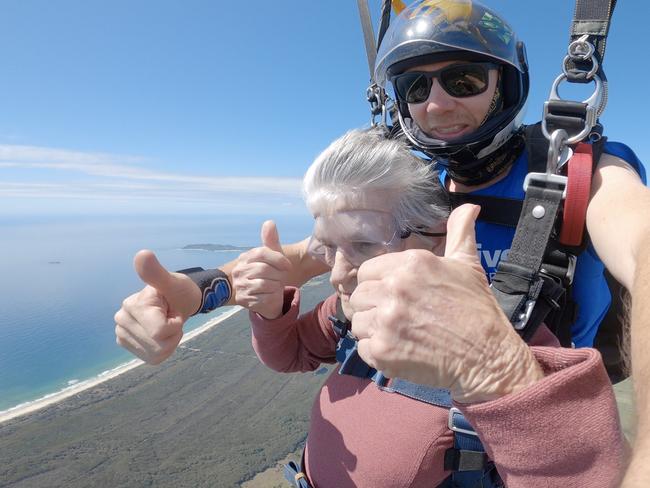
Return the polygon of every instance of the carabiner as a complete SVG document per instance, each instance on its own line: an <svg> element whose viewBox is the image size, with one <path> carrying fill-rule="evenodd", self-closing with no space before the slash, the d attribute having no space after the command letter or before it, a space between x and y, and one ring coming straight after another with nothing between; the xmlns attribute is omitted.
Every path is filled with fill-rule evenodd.
<svg viewBox="0 0 650 488"><path fill-rule="evenodd" d="M567 141L569 140L567 132L563 129L556 129L551 135L549 145L547 161L547 168L546 170L547 174L557 174L559 169L563 163L562 158L567 151L568 147Z"/></svg>

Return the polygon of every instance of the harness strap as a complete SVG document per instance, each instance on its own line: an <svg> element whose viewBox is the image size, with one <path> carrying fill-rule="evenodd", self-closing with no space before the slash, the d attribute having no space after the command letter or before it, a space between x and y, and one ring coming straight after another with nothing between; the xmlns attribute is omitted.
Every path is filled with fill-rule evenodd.
<svg viewBox="0 0 650 488"><path fill-rule="evenodd" d="M568 162L568 172L567 196L564 206L563 221L559 239L560 244L570 246L580 246L583 241L583 235L585 227L586 212L588 206L591 188L593 159L592 146L581 142L575 149L574 154Z"/></svg>
<svg viewBox="0 0 650 488"><path fill-rule="evenodd" d="M453 473L450 478L452 487L492 487L501 486L501 480L494 465L489 459L477 434L458 408L451 408L449 412L449 427L454 433L454 447L449 449L445 452L444 465L445 470L449 470Z"/></svg>
<svg viewBox="0 0 650 488"><path fill-rule="evenodd" d="M496 274L492 281L491 288L504 312L515 328L525 340L531 337L551 309L559 307L558 300L564 293L562 283L551 276L540 273L543 261L564 194L565 186L554 179L541 178L527 178L526 196L519 221L508 257L499 263ZM545 299L538 300L543 290Z"/></svg>
<svg viewBox="0 0 650 488"><path fill-rule="evenodd" d="M587 41L593 45L595 49L595 55L601 67L605 55L606 41L609 30L611 19L617 0L576 0L573 20L570 33L570 42L576 41L586 35ZM582 63L571 60L567 62L567 75L569 80L573 82L587 82L585 74L590 68L588 59L584 64L588 66L578 66ZM602 75L602 68L599 68L599 75Z"/></svg>
<svg viewBox="0 0 650 488"><path fill-rule="evenodd" d="M382 41L388 29L390 23L391 9L391 0L383 0L381 11L381 19L378 33L377 42L377 51L379 51Z"/></svg>
<svg viewBox="0 0 650 488"><path fill-rule="evenodd" d="M295 488L312 488L312 486L307 479L306 474L302 471L301 464L293 461L292 461L284 465L284 475L285 479L291 483Z"/></svg>
<svg viewBox="0 0 650 488"><path fill-rule="evenodd" d="M466 193L448 192L450 206L452 210L466 203L476 204L480 206L480 212L478 216L478 220L494 224L511 227L516 227L523 205L521 200L509 198L470 194Z"/></svg>

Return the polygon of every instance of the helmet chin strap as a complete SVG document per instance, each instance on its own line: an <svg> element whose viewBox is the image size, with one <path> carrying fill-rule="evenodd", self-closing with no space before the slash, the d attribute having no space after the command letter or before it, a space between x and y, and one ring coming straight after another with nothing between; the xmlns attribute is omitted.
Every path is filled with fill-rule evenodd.
<svg viewBox="0 0 650 488"><path fill-rule="evenodd" d="M426 136L411 118L404 119L398 111L400 129L398 133L404 134L417 150L427 155L438 164L446 168L449 175L456 182L471 186L482 184L493 179L511 166L520 155L525 147L522 128L514 129L519 123L515 120L502 131L507 139L494 149L489 149L489 153L481 157L477 154L482 150L472 148L472 144L460 145L447 152L438 147L427 147L421 142Z"/></svg>
<svg viewBox="0 0 650 488"><path fill-rule="evenodd" d="M456 182L471 186L483 184L493 179L508 169L521 154L525 146L525 142L522 133L518 132L510 137L508 141L496 150L483 158L478 158L468 149L462 150L446 158L442 158L434 154L430 154L440 165L445 167L450 177Z"/></svg>

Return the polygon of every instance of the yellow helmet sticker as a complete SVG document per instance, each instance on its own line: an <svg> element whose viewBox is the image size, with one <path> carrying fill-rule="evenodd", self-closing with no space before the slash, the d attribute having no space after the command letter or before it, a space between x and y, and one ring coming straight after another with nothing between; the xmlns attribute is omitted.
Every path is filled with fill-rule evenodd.
<svg viewBox="0 0 650 488"><path fill-rule="evenodd" d="M471 0L464 1L460 0L424 0L415 8L411 14L411 18L421 15L427 15L437 10L436 14L441 20L445 20L448 23L453 23L462 20L467 20L471 17L473 8Z"/></svg>
<svg viewBox="0 0 650 488"><path fill-rule="evenodd" d="M392 8L396 15L399 15L406 7L406 6L402 0L392 0Z"/></svg>

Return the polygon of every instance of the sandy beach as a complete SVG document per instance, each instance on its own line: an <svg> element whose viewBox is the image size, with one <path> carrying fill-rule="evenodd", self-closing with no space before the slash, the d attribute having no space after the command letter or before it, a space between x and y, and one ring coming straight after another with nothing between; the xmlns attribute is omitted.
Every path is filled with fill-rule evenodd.
<svg viewBox="0 0 650 488"><path fill-rule="evenodd" d="M138 359L134 359L117 367L107 371L93 378L76 383L62 390L47 395L43 397L17 406L4 411L0 412L0 423L37 411L47 406L52 405L117 377L135 368L144 364L144 362ZM202 334L239 311L242 307L234 307L231 311L210 320L204 324L184 335L180 343L183 344Z"/></svg>

